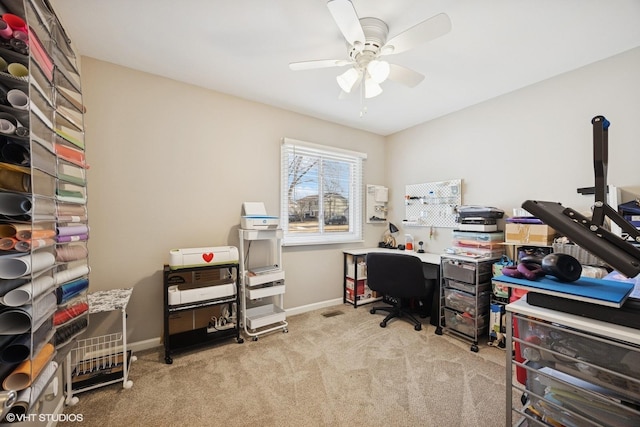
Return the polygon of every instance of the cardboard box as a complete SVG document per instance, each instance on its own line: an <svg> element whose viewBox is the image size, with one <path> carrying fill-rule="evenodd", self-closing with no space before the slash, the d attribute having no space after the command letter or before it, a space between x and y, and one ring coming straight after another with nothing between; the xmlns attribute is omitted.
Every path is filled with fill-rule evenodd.
<svg viewBox="0 0 640 427"><path fill-rule="evenodd" d="M505 242L509 243L524 244L528 244L551 245L556 235L556 231L547 225L543 224L523 224L507 223L505 227Z"/></svg>
<svg viewBox="0 0 640 427"><path fill-rule="evenodd" d="M206 307L183 311L171 314L169 317L169 335L189 331L196 329L208 327L209 322L212 317L219 318L222 314L222 309L223 305L217 305Z"/></svg>
<svg viewBox="0 0 640 427"><path fill-rule="evenodd" d="M183 332L189 331L193 329L194 321L194 317L193 310L190 310L181 312L174 313L169 316L169 333L170 335L178 333Z"/></svg>
<svg viewBox="0 0 640 427"><path fill-rule="evenodd" d="M362 279L357 281L357 294L360 295L364 293L366 280ZM354 280L350 278L347 278L346 281L347 285L347 289L352 290L354 289Z"/></svg>

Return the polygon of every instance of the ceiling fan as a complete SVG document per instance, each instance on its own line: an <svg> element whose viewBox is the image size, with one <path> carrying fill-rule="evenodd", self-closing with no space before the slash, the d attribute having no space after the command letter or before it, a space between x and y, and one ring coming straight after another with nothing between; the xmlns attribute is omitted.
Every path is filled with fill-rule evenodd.
<svg viewBox="0 0 640 427"><path fill-rule="evenodd" d="M359 18L351 0L328 0L327 5L334 20L347 42L347 59L330 59L293 62L289 64L290 70L306 70L351 65L349 69L335 78L342 91L341 95L348 94L361 85L364 98L372 98L382 93L381 83L389 79L410 87L415 87L424 79L424 75L409 68L387 62L381 57L403 52L448 33L451 29L451 22L447 14L441 13L423 21L387 40L389 29L386 23L379 19L371 17Z"/></svg>

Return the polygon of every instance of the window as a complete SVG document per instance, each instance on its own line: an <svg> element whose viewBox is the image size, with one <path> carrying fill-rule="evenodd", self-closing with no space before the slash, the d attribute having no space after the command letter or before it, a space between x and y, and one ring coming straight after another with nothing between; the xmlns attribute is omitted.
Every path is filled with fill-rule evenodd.
<svg viewBox="0 0 640 427"><path fill-rule="evenodd" d="M362 241L362 162L366 158L366 154L284 138L281 150L281 223L284 233L283 245L306 245Z"/></svg>

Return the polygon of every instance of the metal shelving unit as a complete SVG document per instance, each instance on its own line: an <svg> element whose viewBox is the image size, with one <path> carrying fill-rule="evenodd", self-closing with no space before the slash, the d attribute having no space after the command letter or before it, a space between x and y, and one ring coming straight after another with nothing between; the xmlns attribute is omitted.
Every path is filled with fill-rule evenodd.
<svg viewBox="0 0 640 427"><path fill-rule="evenodd" d="M453 255L442 255L441 260L440 315L440 322L435 334L441 335L445 332L472 342L470 350L474 352L478 351L479 336L487 336L489 323L489 305L491 290L492 264L499 258L488 258L476 259Z"/></svg>
<svg viewBox="0 0 640 427"><path fill-rule="evenodd" d="M279 330L288 333L288 325L284 309L285 273L282 267L282 245L283 231L279 229L266 229L262 230L244 229L239 229L240 274L241 290L241 321L244 333L255 341L262 335ZM265 257L257 260L249 259L251 245L257 242L261 242L267 245Z"/></svg>
<svg viewBox="0 0 640 427"><path fill-rule="evenodd" d="M233 263L222 264L183 268L172 270L169 265L165 265L163 274L164 290L164 330L163 337L165 353L165 364L173 364L172 353L190 349L228 338L235 338L238 343L244 343L240 333L237 310L239 300L238 285L238 263ZM211 293L215 297L182 304L171 304L169 297L170 287L183 285L193 288L216 288L220 292Z"/></svg>

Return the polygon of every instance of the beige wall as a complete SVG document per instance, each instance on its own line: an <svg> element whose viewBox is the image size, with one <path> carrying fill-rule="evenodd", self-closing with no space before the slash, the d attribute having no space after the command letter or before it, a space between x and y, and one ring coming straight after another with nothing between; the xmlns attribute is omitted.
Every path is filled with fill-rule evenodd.
<svg viewBox="0 0 640 427"><path fill-rule="evenodd" d="M89 207L91 234L89 243L92 291L135 286L129 309L128 329L132 342L160 337L162 329L162 269L171 248L231 245L238 246L237 230L243 201L264 201L269 213L279 215L280 140L284 136L369 153L365 165L365 182L380 184L384 175L384 141L383 137L248 101L85 57L82 61L82 79L86 116ZM286 309L342 298L342 270L341 245L328 245L306 250L298 248L284 250L283 262L287 276ZM366 225L365 236L368 245L376 244L381 233L379 226Z"/></svg>
<svg viewBox="0 0 640 427"><path fill-rule="evenodd" d="M388 137L387 146L386 182L391 190L390 198L393 209L389 218L399 225L404 217L403 199L405 185L454 179L463 179L463 204L497 206L509 214L526 199L558 201L577 210L588 210L594 197L579 195L575 189L594 185L592 117L603 114L610 122L608 183L624 188L639 186L638 160L640 156L640 47L627 52L426 123ZM413 233L416 240L424 239L428 251L442 252L451 242L451 229L436 229L436 239L430 240L425 228L407 227L400 231Z"/></svg>
<svg viewBox="0 0 640 427"><path fill-rule="evenodd" d="M279 214L279 141L284 136L366 152L365 183L387 185L390 189L391 220L399 226L404 218L404 189L407 184L463 178L463 203L497 206L509 212L527 199L555 200L578 209L588 209L592 198L576 194L576 188L593 185L591 117L602 114L612 122L609 140L609 183L622 187L638 187L637 161L640 157L640 84L640 48L415 127L386 138L88 58L82 58L83 86L87 108L86 130L89 188L91 290L136 286L129 308L129 334L132 342L158 338L162 329L162 266L171 248L235 244L242 201L264 201L269 212ZM287 277L286 309L292 309L342 299L342 257L340 244L327 246L284 248L284 261ZM451 243L451 229L437 229L435 240L429 240L426 228L401 229L426 242L427 251L440 252ZM382 224L365 225L365 246L375 245L383 232Z"/></svg>

